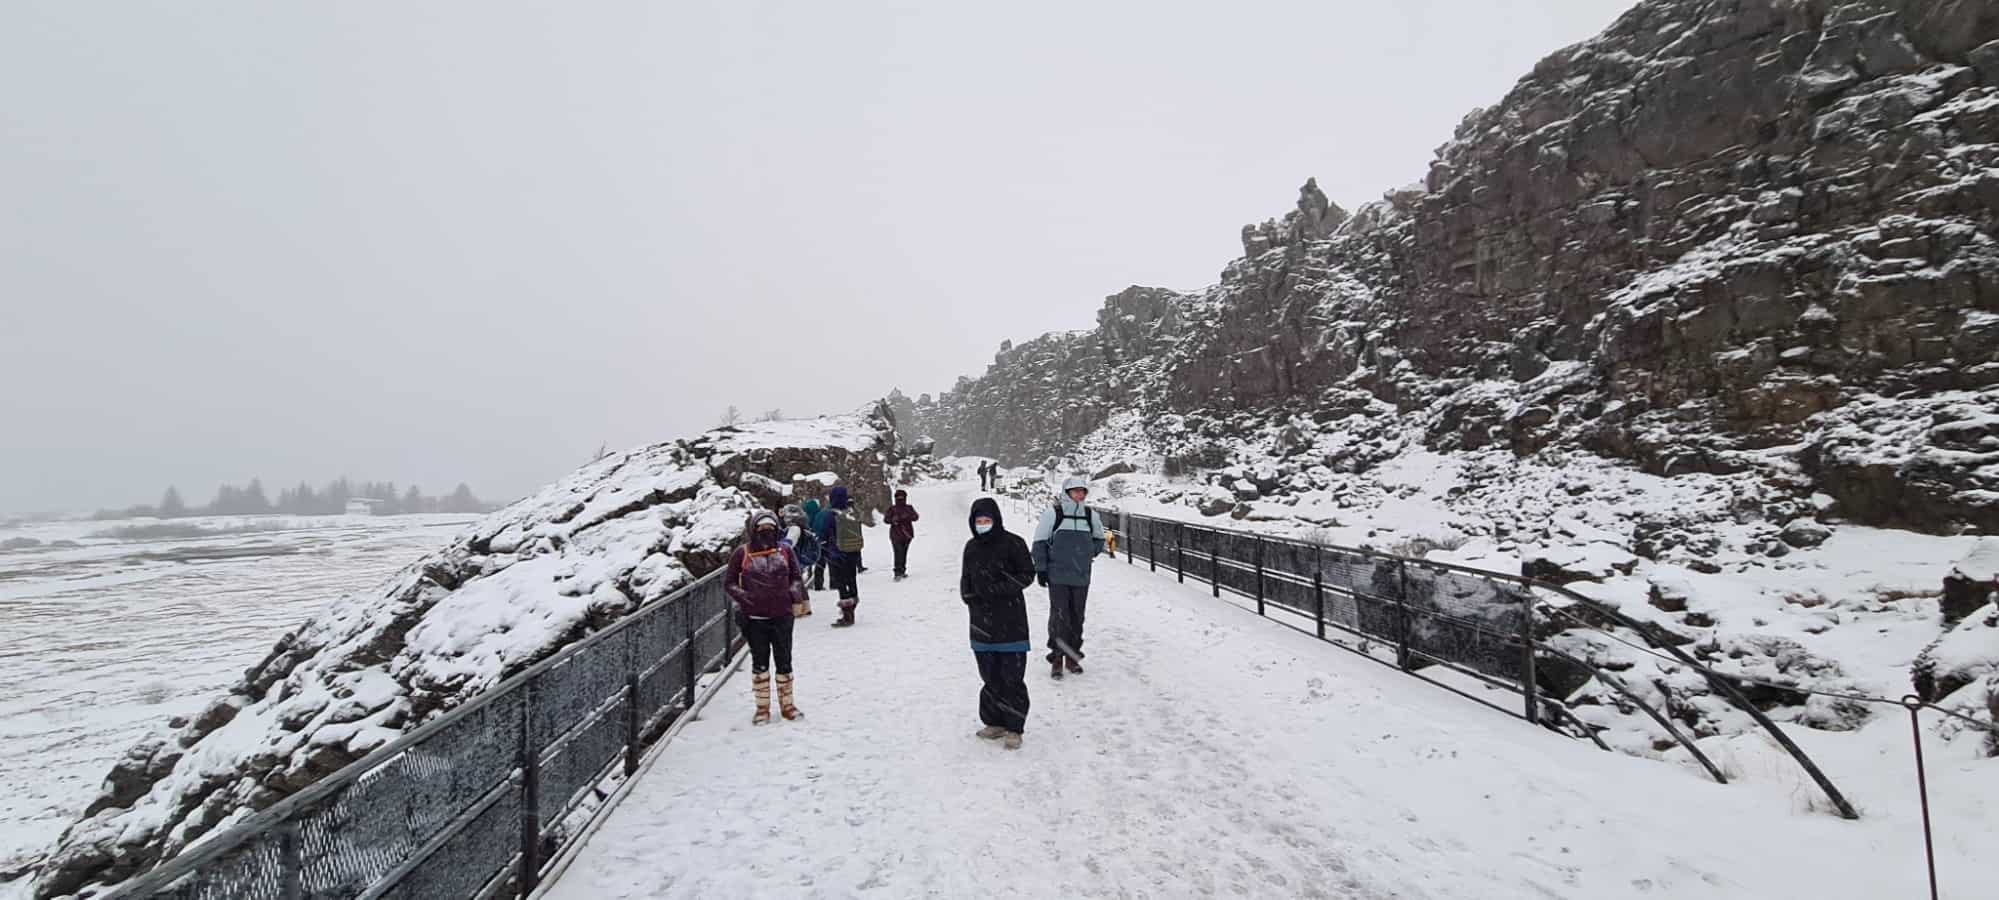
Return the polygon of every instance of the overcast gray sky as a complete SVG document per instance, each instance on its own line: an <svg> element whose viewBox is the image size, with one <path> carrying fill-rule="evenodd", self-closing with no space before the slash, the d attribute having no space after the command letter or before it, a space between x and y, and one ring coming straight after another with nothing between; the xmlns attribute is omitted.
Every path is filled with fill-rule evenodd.
<svg viewBox="0 0 1999 900"><path fill-rule="evenodd" d="M1285 212L1307 175L1348 208L1419 176L1464 112L1497 99L1543 55L1609 25L1625 0L1316 0L1294 3L787 3L693 0L650 3L0 2L0 511L150 503L169 482L200 502L223 480L285 484L348 475L446 490L460 480L498 500L559 477L596 449L676 437L713 425L724 406L802 414L848 410L898 385L913 397L983 371L1000 341L1090 325L1103 297L1132 283L1202 288L1239 252L1238 227Z"/></svg>

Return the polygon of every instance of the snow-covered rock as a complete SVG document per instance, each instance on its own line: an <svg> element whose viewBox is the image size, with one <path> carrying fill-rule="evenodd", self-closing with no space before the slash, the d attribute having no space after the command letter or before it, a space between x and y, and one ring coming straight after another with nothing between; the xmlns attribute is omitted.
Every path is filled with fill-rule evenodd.
<svg viewBox="0 0 1999 900"><path fill-rule="evenodd" d="M1117 416L1134 417L1153 440L1135 449L1175 475L1271 461L1281 477L1255 483L1259 496L1327 488L1331 473L1364 473L1415 443L1435 451L1588 452L1631 462L1651 475L1752 473L1790 501L1828 497L1822 518L1943 533L1999 529L1999 315L1987 310L1999 280L1999 86L1986 82L1999 16L1989 4L1838 0L1809 5L1646 0L1597 36L1545 58L1497 105L1474 112L1438 151L1425 181L1350 219L1309 181L1285 217L1244 228L1243 251L1214 286L1192 294L1134 286L1105 299L1094 330L1053 334L1002 349L985 375L909 403L906 428L936 436L943 453L989 453L1016 464L1077 452ZM1782 559L1821 535L1802 524L1758 552ZM1263 456L1231 459L1227 443L1259 443ZM1806 510L1790 509L1770 521L1788 525Z"/></svg>
<svg viewBox="0 0 1999 900"><path fill-rule="evenodd" d="M888 501L884 468L896 454L892 419L879 413L743 425L607 456L473 525L450 545L411 564L378 593L343 597L287 635L225 695L194 717L133 747L115 767L86 815L67 830L36 882L39 897L65 896L130 877L249 811L265 808L548 656L717 567L741 534L747 512L789 500L798 484L819 485L827 472L852 485L858 505L884 508Z"/></svg>

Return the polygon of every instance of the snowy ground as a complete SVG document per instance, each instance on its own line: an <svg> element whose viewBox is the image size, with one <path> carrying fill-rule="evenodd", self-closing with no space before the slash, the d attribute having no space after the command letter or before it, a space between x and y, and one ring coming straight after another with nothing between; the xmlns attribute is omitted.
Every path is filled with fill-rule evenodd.
<svg viewBox="0 0 1999 900"><path fill-rule="evenodd" d="M1856 824L1811 811L1794 772L1751 738L1717 739L1739 783L1716 786L1689 766L1602 752L1480 707L1125 563L1100 561L1090 607L1087 673L1056 683L1031 665L1032 706L1024 749L1014 754L975 738L977 681L955 583L970 484L913 489L922 521L907 583L890 582L885 528L872 532L858 628L831 632L825 613L798 624L799 701L805 720L752 728L747 680L741 676L674 742L547 895L562 900L665 897L1007 895L1170 897L1218 895L1357 898L1902 897L1922 892L1921 847L1905 748L1883 724L1812 747L1868 815ZM1993 896L1999 880L1975 852L1999 823L1999 780L1978 760L1931 757L1945 896ZM1030 530L1025 509L1010 509L1010 530ZM1046 599L1029 594L1038 636Z"/></svg>
<svg viewBox="0 0 1999 900"><path fill-rule="evenodd" d="M419 555L443 543L473 516L184 518L175 524L241 532L181 539L123 540L93 535L149 521L39 523L0 529L0 540L33 539L43 546L0 553L0 767L7 789L0 792L0 876L42 851L95 795L98 784L122 752L172 716L195 713L266 652L278 636L344 593L372 588ZM0 882L0 898L11 888Z"/></svg>

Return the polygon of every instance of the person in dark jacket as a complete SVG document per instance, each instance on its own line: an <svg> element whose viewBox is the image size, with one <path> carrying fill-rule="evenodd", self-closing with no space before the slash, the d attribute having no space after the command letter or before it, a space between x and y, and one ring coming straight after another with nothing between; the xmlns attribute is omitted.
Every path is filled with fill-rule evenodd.
<svg viewBox="0 0 1999 900"><path fill-rule="evenodd" d="M1050 590L1047 661L1051 664L1051 678L1062 679L1065 666L1070 673L1081 674L1084 617L1093 558L1104 551L1105 535L1102 523L1087 505L1088 483L1079 477L1070 477L1063 483L1063 494L1051 509L1044 512L1035 532L1032 553L1038 582Z"/></svg>
<svg viewBox="0 0 1999 900"><path fill-rule="evenodd" d="M961 597L968 607L971 644L983 683L980 698L980 717L985 727L976 733L979 738L1002 741L1007 749L1020 749L1030 700L1025 682L1026 657L1032 648L1023 590L1035 581L1034 562L1023 539L1005 530L999 506L993 498L980 498L973 503L968 517L972 535L964 547L961 574Z"/></svg>
<svg viewBox="0 0 1999 900"><path fill-rule="evenodd" d="M812 565L812 578L810 589L816 591L825 591L825 579L828 563L822 549L820 556ZM819 533L818 525L821 515L821 506L817 499L807 499L802 506L807 527L812 529L816 537Z"/></svg>
<svg viewBox="0 0 1999 900"><path fill-rule="evenodd" d="M832 585L837 594L841 617L833 623L833 627L849 627L855 624L855 613L858 603L857 575L861 548L858 537L857 522L853 517L859 514L851 508L849 492L845 485L834 485L828 493L829 507L821 511L818 530L822 546L821 551L828 560L832 575ZM844 547L840 538L841 523L846 519L855 537Z"/></svg>
<svg viewBox="0 0 1999 900"><path fill-rule="evenodd" d="M914 524L921 517L907 501L907 491L898 489L894 494L894 503L885 515L885 520L890 526L890 537L893 549L894 565L893 575L896 582L906 578L908 548L914 537Z"/></svg>
<svg viewBox="0 0 1999 900"><path fill-rule="evenodd" d="M802 571L790 548L783 543L778 518L769 512L757 512L750 518L746 543L732 552L725 567L724 590L734 603L742 632L751 648L753 693L756 705L753 724L764 724L770 720L771 665L774 654L780 711L785 720L794 720L803 715L795 705L793 692L792 647L794 605L806 597Z"/></svg>

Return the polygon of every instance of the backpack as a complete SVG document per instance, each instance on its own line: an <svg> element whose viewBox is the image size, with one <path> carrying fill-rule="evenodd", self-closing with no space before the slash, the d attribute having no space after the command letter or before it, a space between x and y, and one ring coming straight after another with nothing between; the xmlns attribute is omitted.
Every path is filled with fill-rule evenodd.
<svg viewBox="0 0 1999 900"><path fill-rule="evenodd" d="M837 548L844 553L860 552L864 546L863 526L857 511L851 507L835 510Z"/></svg>
<svg viewBox="0 0 1999 900"><path fill-rule="evenodd" d="M799 527L800 534L798 540L792 546L793 552L801 567L809 568L818 564L822 553L822 548L818 535L809 528Z"/></svg>

